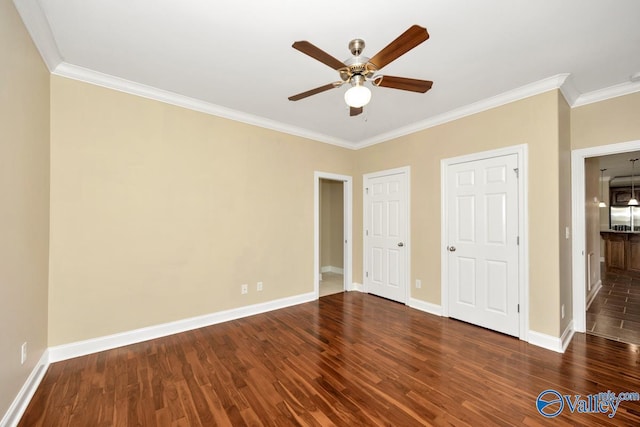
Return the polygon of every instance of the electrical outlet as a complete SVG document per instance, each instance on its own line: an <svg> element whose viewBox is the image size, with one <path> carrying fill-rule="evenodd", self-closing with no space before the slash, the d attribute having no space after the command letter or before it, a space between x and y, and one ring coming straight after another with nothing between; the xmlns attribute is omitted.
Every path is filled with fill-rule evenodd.
<svg viewBox="0 0 640 427"><path fill-rule="evenodd" d="M564 319L565 315L565 306L563 303L561 306L561 318Z"/></svg>
<svg viewBox="0 0 640 427"><path fill-rule="evenodd" d="M416 279L415 283L415 287L418 289L422 288L421 287L421 280L417 279Z"/></svg>
<svg viewBox="0 0 640 427"><path fill-rule="evenodd" d="M242 284L241 287L241 294L247 294L248 292L248 284Z"/></svg>
<svg viewBox="0 0 640 427"><path fill-rule="evenodd" d="M263 282L257 282L257 291L262 291L263 289Z"/></svg>
<svg viewBox="0 0 640 427"><path fill-rule="evenodd" d="M21 347L21 364L24 364L27 358L27 342L24 342Z"/></svg>

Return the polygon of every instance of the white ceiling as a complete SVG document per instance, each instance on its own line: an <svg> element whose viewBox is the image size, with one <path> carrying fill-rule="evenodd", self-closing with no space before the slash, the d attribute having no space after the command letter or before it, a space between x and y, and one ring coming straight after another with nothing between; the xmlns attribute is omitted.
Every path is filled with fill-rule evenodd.
<svg viewBox="0 0 640 427"><path fill-rule="evenodd" d="M53 73L91 82L338 145L359 148L542 91L560 87L572 106L640 90L640 82L632 83L629 76L640 71L640 1L636 0L438 0L372 0L368 1L236 0L13 0L46 62ZM371 57L413 24L425 26L431 38L384 68L381 73L435 81L432 89L424 94L374 87L372 99L361 116L350 117L343 96L346 85L296 102L288 101L287 97L340 79L336 71L290 47L295 40L307 40L340 60L349 58L348 41L357 37L366 40L364 55Z"/></svg>

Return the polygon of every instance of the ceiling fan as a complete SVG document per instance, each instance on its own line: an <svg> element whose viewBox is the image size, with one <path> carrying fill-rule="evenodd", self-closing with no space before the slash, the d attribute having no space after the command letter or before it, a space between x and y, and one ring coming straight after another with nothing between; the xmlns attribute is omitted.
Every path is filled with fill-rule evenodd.
<svg viewBox="0 0 640 427"><path fill-rule="evenodd" d="M413 25L379 52L371 59L362 55L365 45L364 39L355 39L350 41L349 48L353 57L342 62L307 41L297 41L293 43L292 47L334 69L339 72L340 80L289 97L289 101L297 101L305 98L349 83L352 87L345 92L345 101L350 107L350 116L355 116L363 113L363 106L367 104L371 97L371 91L363 84L369 80L376 86L424 93L432 87L433 81L382 75L376 75L376 72L396 59L428 39L429 35L426 29L417 25Z"/></svg>

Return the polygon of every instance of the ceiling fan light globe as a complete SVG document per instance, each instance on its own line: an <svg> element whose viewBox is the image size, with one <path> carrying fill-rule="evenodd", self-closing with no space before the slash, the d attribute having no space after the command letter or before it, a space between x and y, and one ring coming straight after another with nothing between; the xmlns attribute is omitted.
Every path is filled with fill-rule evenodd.
<svg viewBox="0 0 640 427"><path fill-rule="evenodd" d="M638 200L634 197L635 198L631 198L628 203L629 206L638 206L639 204Z"/></svg>
<svg viewBox="0 0 640 427"><path fill-rule="evenodd" d="M606 203L604 201L600 201L598 206L601 208L603 208L607 207Z"/></svg>
<svg viewBox="0 0 640 427"><path fill-rule="evenodd" d="M345 93L344 98L347 105L351 107L357 108L362 107L370 102L371 96L371 92L369 88L360 85L356 85L348 89Z"/></svg>

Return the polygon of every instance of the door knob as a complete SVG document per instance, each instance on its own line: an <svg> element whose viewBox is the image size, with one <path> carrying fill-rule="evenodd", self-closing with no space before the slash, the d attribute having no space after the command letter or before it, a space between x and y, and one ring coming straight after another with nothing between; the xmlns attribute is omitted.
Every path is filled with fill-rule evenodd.
<svg viewBox="0 0 640 427"><path fill-rule="evenodd" d="M451 252L455 252L456 250L455 246L448 246L447 249Z"/></svg>
<svg viewBox="0 0 640 427"><path fill-rule="evenodd" d="M403 247L404 246L403 242L400 242L396 245L399 247Z"/></svg>

